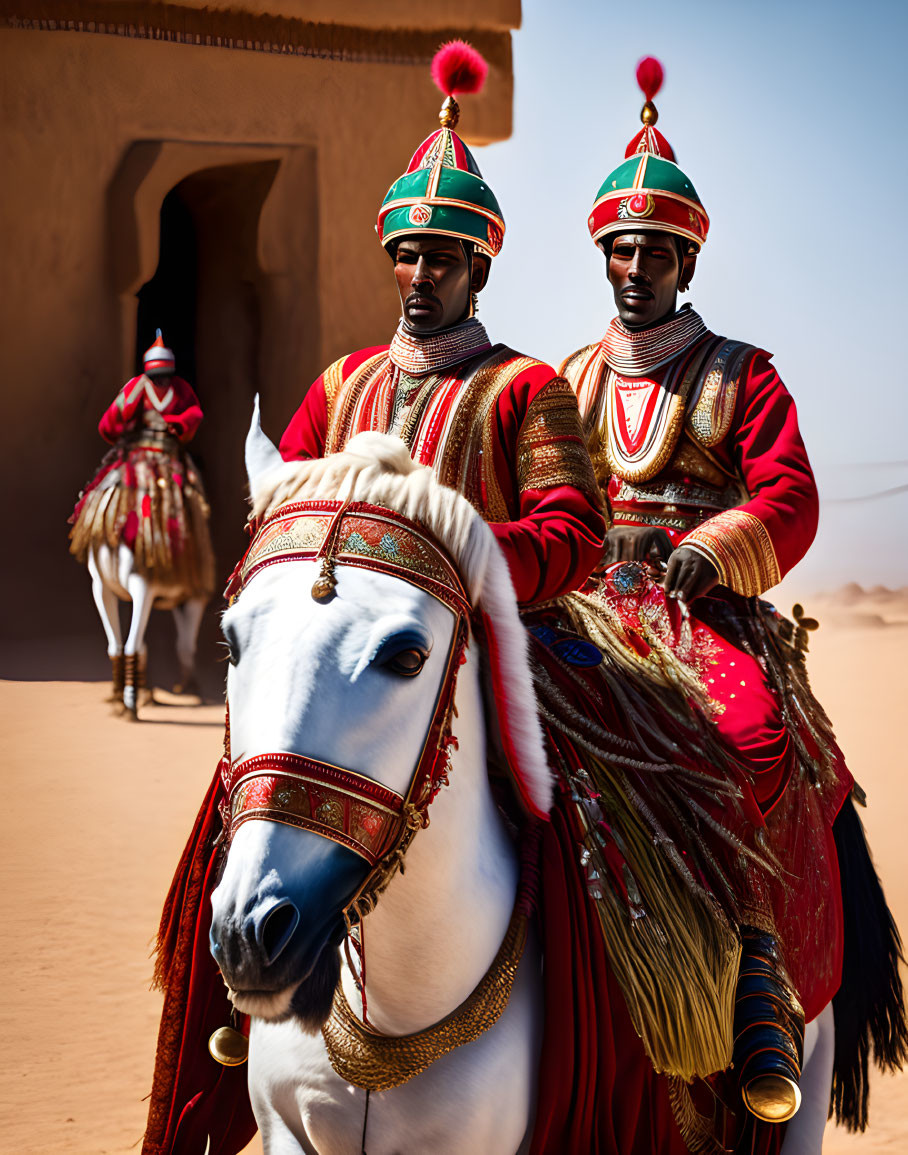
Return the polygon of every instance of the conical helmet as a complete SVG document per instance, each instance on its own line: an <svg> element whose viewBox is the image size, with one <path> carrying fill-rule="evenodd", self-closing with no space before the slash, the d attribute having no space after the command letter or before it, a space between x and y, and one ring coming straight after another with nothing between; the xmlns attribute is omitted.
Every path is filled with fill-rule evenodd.
<svg viewBox="0 0 908 1155"><path fill-rule="evenodd" d="M175 358L173 353L164 343L161 329L157 328L155 340L144 354L143 359L144 371L147 376L164 375L174 374L175 368Z"/></svg>
<svg viewBox="0 0 908 1155"><path fill-rule="evenodd" d="M634 227L667 231L683 238L696 251L705 241L709 226L709 218L691 181L676 163L674 153L666 138L654 127L659 116L652 100L661 87L664 75L661 63L649 56L637 65L637 79L645 98L641 116L643 127L627 146L624 161L608 175L598 191L588 222L593 240L598 244L609 234L626 232Z"/></svg>
<svg viewBox="0 0 908 1155"><path fill-rule="evenodd" d="M453 41L443 46L432 61L433 79L446 97L439 114L441 127L429 136L415 152L405 173L394 182L385 197L378 215L376 229L381 243L387 248L395 239L423 231L453 237L470 243L491 258L497 255L503 243L505 225L497 199L484 179L470 150L454 130L459 120L459 108L454 95L480 91L489 66L479 53L464 41Z"/></svg>

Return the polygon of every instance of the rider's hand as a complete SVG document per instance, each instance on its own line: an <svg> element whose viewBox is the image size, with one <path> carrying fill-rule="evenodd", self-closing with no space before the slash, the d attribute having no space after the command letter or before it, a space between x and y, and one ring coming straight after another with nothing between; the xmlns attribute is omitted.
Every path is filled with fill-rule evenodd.
<svg viewBox="0 0 908 1155"><path fill-rule="evenodd" d="M670 555L665 573L661 580L667 596L674 597L688 604L707 593L719 583L719 574L715 566L702 554L695 550L682 545Z"/></svg>
<svg viewBox="0 0 908 1155"><path fill-rule="evenodd" d="M646 527L616 526L609 530L606 536L603 558L596 572L601 572L605 567L620 561L639 561L648 563L650 577L655 578L662 573L662 564L671 556L673 547L667 532L662 527Z"/></svg>

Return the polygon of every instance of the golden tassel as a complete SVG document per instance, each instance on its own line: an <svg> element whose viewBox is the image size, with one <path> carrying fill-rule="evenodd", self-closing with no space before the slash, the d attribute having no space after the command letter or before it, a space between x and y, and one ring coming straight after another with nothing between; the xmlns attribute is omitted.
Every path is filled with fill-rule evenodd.
<svg viewBox="0 0 908 1155"><path fill-rule="evenodd" d="M598 867L601 883L595 903L613 970L625 996L630 1016L656 1071L682 1078L706 1077L727 1068L732 1060L734 1002L741 950L739 937L716 903L705 891L694 891L668 863L653 838L601 763L590 757L587 768L602 795L601 806L613 830L621 831L614 841L627 865L624 878L633 908L609 881L609 873L596 835L589 828L585 809L577 808L587 826L586 848Z"/></svg>

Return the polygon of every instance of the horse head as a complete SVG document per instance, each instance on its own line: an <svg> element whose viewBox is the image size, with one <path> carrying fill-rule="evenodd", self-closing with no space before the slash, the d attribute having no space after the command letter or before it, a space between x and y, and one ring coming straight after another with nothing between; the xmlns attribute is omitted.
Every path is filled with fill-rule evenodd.
<svg viewBox="0 0 908 1155"><path fill-rule="evenodd" d="M402 441L379 434L361 434L341 453L319 461L279 464L277 451L260 430L256 412L247 442L246 459L257 527L250 549L234 574L222 626L228 653L229 754L222 765L228 801L226 862L212 901L211 949L239 1010L269 1021L294 1016L310 1031L326 1022L340 974L339 945L351 923L367 915L395 873L417 831L428 824L430 804L448 779L453 714L467 700L483 701L478 664L467 659L478 635L494 639L486 654L494 710L465 711L468 722L450 794L486 791L483 714L495 716L506 761L530 810L545 813L551 801L551 787L526 659L526 645L504 560L489 529L466 501L412 461Z"/></svg>

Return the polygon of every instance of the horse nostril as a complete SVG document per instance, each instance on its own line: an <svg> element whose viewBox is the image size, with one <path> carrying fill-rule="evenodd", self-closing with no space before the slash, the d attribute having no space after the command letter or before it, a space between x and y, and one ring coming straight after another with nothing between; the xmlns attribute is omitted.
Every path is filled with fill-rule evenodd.
<svg viewBox="0 0 908 1155"><path fill-rule="evenodd" d="M299 922L300 916L296 907L288 900L272 909L259 926L257 936L267 964L272 964L285 948L289 942Z"/></svg>

